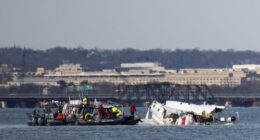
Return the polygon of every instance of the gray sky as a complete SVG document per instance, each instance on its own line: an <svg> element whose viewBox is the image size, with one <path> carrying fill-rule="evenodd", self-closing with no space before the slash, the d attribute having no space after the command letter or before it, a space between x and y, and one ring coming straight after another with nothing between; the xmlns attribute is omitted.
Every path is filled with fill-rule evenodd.
<svg viewBox="0 0 260 140"><path fill-rule="evenodd" d="M216 50L221 49L225 50L231 48L237 50L251 50L260 51L260 0L154 0L0 0L0 47L10 46L15 44L28 47L40 49L50 48L56 46L76 47L80 45L86 48L91 48L96 47L100 48L113 49L127 48L127 47L143 49L160 48L174 49L179 48L185 49L189 48L210 49Z"/></svg>

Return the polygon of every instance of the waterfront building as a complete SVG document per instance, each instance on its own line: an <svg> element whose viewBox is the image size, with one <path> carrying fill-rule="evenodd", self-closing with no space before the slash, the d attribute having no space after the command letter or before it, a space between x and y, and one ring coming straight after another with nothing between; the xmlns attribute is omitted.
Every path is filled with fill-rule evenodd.
<svg viewBox="0 0 260 140"><path fill-rule="evenodd" d="M45 72L45 69L41 67L39 67L36 69L35 76L43 76Z"/></svg>
<svg viewBox="0 0 260 140"><path fill-rule="evenodd" d="M229 86L236 86L241 85L242 82L246 75L243 71L235 71L231 69L182 69L176 74L169 74L167 77L171 79L175 79L171 82L180 84L199 85L210 85Z"/></svg>
<svg viewBox="0 0 260 140"><path fill-rule="evenodd" d="M53 85L57 86L57 81L63 80L69 83L79 84L83 81L87 81L90 83L110 83L115 85L124 84L129 84L133 85L138 84L144 84L156 82L158 83L167 82L176 84L201 85L208 85L231 86L237 86L241 85L242 81L246 77L246 73L242 70L224 69L188 69L172 70L168 70L161 66L157 63L152 63L146 62L142 63L126 63L120 65L122 66L114 69L107 69L100 71L83 71L82 67L78 64L64 64L50 71L46 71L43 77L30 77L24 78L24 83L32 83L42 85ZM10 84L19 85L19 81L14 81L8 83Z"/></svg>
<svg viewBox="0 0 260 140"><path fill-rule="evenodd" d="M254 73L258 75L257 78L258 76L259 78L260 72L260 65L258 64L245 64L241 65L234 65L231 67L235 70L240 70L244 71L250 75L251 73L251 76L253 72ZM256 77L253 77L253 79L256 78Z"/></svg>
<svg viewBox="0 0 260 140"><path fill-rule="evenodd" d="M234 65L231 67L235 70L242 70L253 71L257 71L255 70L260 69L260 65L256 64L243 64L241 65Z"/></svg>
<svg viewBox="0 0 260 140"><path fill-rule="evenodd" d="M59 66L52 71L47 71L49 72L43 75L45 76L79 76L83 71L83 69L80 64L63 64Z"/></svg>

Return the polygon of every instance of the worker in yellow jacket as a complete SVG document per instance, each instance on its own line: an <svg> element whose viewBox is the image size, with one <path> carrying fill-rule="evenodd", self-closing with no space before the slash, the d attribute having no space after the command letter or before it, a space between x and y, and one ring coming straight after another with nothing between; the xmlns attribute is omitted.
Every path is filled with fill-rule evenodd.
<svg viewBox="0 0 260 140"><path fill-rule="evenodd" d="M88 97L86 95L81 101L82 104L84 105L88 105Z"/></svg>
<svg viewBox="0 0 260 140"><path fill-rule="evenodd" d="M117 107L113 106L115 107L112 107L112 112L114 116L118 117L122 115L122 111Z"/></svg>

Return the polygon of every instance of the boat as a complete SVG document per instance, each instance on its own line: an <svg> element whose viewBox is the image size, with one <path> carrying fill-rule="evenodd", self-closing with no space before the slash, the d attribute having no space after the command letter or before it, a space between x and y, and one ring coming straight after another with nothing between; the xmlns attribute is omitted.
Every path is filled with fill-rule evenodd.
<svg viewBox="0 0 260 140"><path fill-rule="evenodd" d="M119 116L115 116L111 113L112 111L112 107L117 106L119 105L115 104L104 104L104 117L101 119L98 117L97 104L94 104L84 105L77 101L72 101L68 103L67 103L62 106L47 106L43 108L35 109L32 114L28 113L27 113L29 120L27 124L30 126L42 126L46 125L50 126L61 125L135 125L139 122L141 121L140 117L136 115L132 116L133 115L126 115L123 113ZM64 117L63 119L57 119L57 116L58 112L62 112L62 113ZM123 108L120 109L123 110Z"/></svg>
<svg viewBox="0 0 260 140"><path fill-rule="evenodd" d="M146 119L151 119L157 123L161 125L183 125L202 124L206 124L222 122L225 123L233 122L237 121L238 117L238 113L234 114L222 115L221 113L225 111L226 109L226 106L208 105L204 104L200 105L183 102L177 101L172 101L170 100L163 104L157 101L153 101L151 105L149 107L146 115Z"/></svg>
<svg viewBox="0 0 260 140"><path fill-rule="evenodd" d="M61 108L57 106L45 106L47 107L35 109L33 112L34 113L27 113L27 115L29 119L27 123L30 126L42 126L49 125L47 126L58 125L66 125L66 121L64 119L60 120L56 118L56 117L58 113Z"/></svg>
<svg viewBox="0 0 260 140"><path fill-rule="evenodd" d="M94 106L98 106L99 105L89 106L81 106L83 105L76 106L74 105L72 110L74 110L74 115L76 119L77 117L75 124L78 125L134 125L141 121L140 117L136 115L132 116L133 115L125 115L123 112L121 116L117 117L112 114L112 109L114 106L118 106L117 104L113 104L109 103L111 104L103 104L104 110L104 115L101 120L98 116L98 109ZM123 108L121 105L121 110L123 110ZM76 112L78 113L75 113Z"/></svg>

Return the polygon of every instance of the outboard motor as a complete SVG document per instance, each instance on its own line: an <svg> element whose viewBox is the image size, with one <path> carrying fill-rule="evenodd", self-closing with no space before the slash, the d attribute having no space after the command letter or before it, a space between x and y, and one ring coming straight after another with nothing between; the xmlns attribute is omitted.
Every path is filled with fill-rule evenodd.
<svg viewBox="0 0 260 140"><path fill-rule="evenodd" d="M33 115L32 116L31 120L32 124L33 125L37 125L37 117Z"/></svg>
<svg viewBox="0 0 260 140"><path fill-rule="evenodd" d="M229 117L227 118L227 122L235 122L236 121L236 117L234 116Z"/></svg>
<svg viewBox="0 0 260 140"><path fill-rule="evenodd" d="M231 119L232 123L233 122L237 120L235 116L232 116Z"/></svg>
<svg viewBox="0 0 260 140"><path fill-rule="evenodd" d="M44 118L43 117L39 117L37 120L38 125L44 125Z"/></svg>

